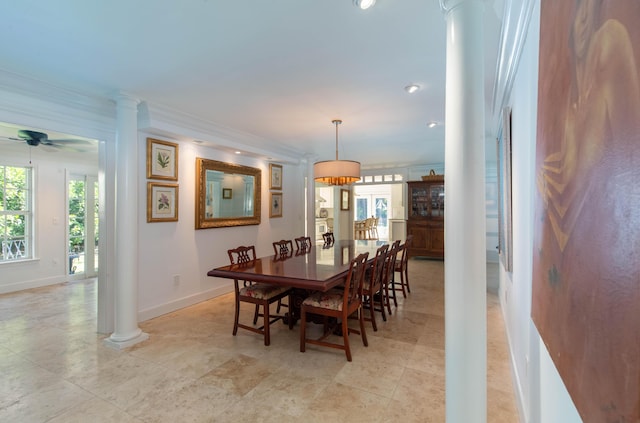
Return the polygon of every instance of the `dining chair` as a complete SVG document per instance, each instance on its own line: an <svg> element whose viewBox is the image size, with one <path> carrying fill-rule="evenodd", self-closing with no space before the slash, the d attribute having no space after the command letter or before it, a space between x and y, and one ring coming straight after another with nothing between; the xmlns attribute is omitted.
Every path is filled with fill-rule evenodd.
<svg viewBox="0 0 640 423"><path fill-rule="evenodd" d="M293 244L292 240L285 240L283 239L279 241L276 241L272 243L276 259L280 260L285 259L293 255ZM277 303L276 313L280 313L282 307L288 308L288 304L282 302L282 299L279 299Z"/></svg>
<svg viewBox="0 0 640 423"><path fill-rule="evenodd" d="M372 215L371 221L371 225L369 230L370 234L370 239L378 239L379 237L378 231L377 226L378 228L379 217L373 217Z"/></svg>
<svg viewBox="0 0 640 423"><path fill-rule="evenodd" d="M289 304L291 304L291 288L262 283L254 283L243 279L241 288L239 279L234 279L235 303L235 311L233 335L237 334L238 328L241 328L264 335L264 346L270 345L270 324L283 318L280 315L270 316L270 305L275 302L285 297L289 296ZM234 249L229 249L228 254L231 265L237 265L239 268L253 265L256 259L255 246L241 246ZM246 325L239 322L240 304L242 302L251 303L256 305L256 310L254 314L253 326ZM259 313L258 308L262 305L264 322L262 326L258 328L255 327ZM293 319L289 319L289 329L293 329Z"/></svg>
<svg viewBox="0 0 640 423"><path fill-rule="evenodd" d="M374 218L372 217L370 218L366 218L364 222L364 227L365 239L372 239L372 229Z"/></svg>
<svg viewBox="0 0 640 423"><path fill-rule="evenodd" d="M407 292L410 293L410 289L408 277L408 261L409 249L412 243L413 235L411 234L407 236L405 241L400 247L400 257L396 259L396 263L394 268L394 272L392 278L392 289L395 291L402 291L403 297L407 298ZM399 287L396 287L395 275L397 272L400 276Z"/></svg>
<svg viewBox="0 0 640 423"><path fill-rule="evenodd" d="M285 240L283 239L279 241L276 241L272 243L275 255L282 257L290 256L293 252L293 244L292 240Z"/></svg>
<svg viewBox="0 0 640 423"><path fill-rule="evenodd" d="M307 251L311 249L312 245L311 238L307 236L304 236L296 238L295 239L297 251Z"/></svg>
<svg viewBox="0 0 640 423"><path fill-rule="evenodd" d="M389 250L389 245L385 244L377 249L375 258L372 265L365 273L362 292L363 304L364 309L369 309L369 318L365 317L365 321L372 321L373 330L377 332L377 326L375 318L375 311L380 311L382 315L383 321L386 321L386 316L383 297L384 293L381 288L382 286L382 280L385 261ZM376 302L380 305L380 308L375 308Z"/></svg>
<svg viewBox="0 0 640 423"><path fill-rule="evenodd" d="M392 314L390 305L392 296L393 298L395 307L397 308L397 301L394 290L391 290L391 295L389 289L392 283L396 261L400 246L400 240L395 240L389 249L387 256L383 273L382 286L383 293L382 297L384 306L386 306L388 314Z"/></svg>
<svg viewBox="0 0 640 423"><path fill-rule="evenodd" d="M359 221L354 221L354 239L366 239L366 220L361 220Z"/></svg>
<svg viewBox="0 0 640 423"><path fill-rule="evenodd" d="M344 289L333 289L326 292L317 292L309 296L302 302L301 309L300 351L305 353L306 343L344 350L348 361L352 361L352 357L349 342L349 333L360 334L364 345L368 346L364 324L361 296L364 277L368 257L368 253L363 253L350 261L348 273L344 285ZM343 340L343 344L328 342L327 338L332 335L333 330L326 323L324 333L319 339L306 339L306 323L307 313L324 316L330 318L341 319L341 328ZM349 328L348 324L349 316L356 314L359 321L359 330Z"/></svg>
<svg viewBox="0 0 640 423"><path fill-rule="evenodd" d="M334 244L335 240L333 232L322 233L323 241L325 246L329 246Z"/></svg>

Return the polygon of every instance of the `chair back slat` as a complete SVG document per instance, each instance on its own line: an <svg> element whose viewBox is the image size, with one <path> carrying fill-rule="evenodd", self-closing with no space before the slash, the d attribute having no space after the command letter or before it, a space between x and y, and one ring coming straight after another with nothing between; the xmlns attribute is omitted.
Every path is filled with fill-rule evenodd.
<svg viewBox="0 0 640 423"><path fill-rule="evenodd" d="M311 238L306 236L302 236L302 237L295 238L296 246L297 250L300 251L306 251L310 250L312 245L311 240Z"/></svg>
<svg viewBox="0 0 640 423"><path fill-rule="evenodd" d="M345 281L343 310L347 309L348 305L355 301L359 301L362 294L362 289L368 256L368 251L359 255L355 258L351 260L348 274Z"/></svg>
<svg viewBox="0 0 640 423"><path fill-rule="evenodd" d="M413 234L409 234L411 235L408 235L403 246L403 251L402 258L403 266L406 266L408 261L409 255L409 249L411 246L413 238Z"/></svg>
<svg viewBox="0 0 640 423"><path fill-rule="evenodd" d="M230 264L246 264L256 260L255 246L240 246L236 248L228 250L228 254L230 262Z"/></svg>
<svg viewBox="0 0 640 423"><path fill-rule="evenodd" d="M293 244L292 240L282 240L271 243L273 244L274 252L276 256L283 257L290 256L293 252Z"/></svg>
<svg viewBox="0 0 640 423"><path fill-rule="evenodd" d="M324 244L327 246L333 245L335 242L335 240L333 232L322 233Z"/></svg>
<svg viewBox="0 0 640 423"><path fill-rule="evenodd" d="M369 281L370 286L369 290L371 295L375 294L380 288L383 275L384 268L385 262L387 258L389 248L389 244L385 244L377 249L375 258L373 263Z"/></svg>
<svg viewBox="0 0 640 423"><path fill-rule="evenodd" d="M396 240L391 246L388 252L383 272L383 285L387 284L392 280L394 269L395 271L395 265L397 256L400 246L400 240Z"/></svg>

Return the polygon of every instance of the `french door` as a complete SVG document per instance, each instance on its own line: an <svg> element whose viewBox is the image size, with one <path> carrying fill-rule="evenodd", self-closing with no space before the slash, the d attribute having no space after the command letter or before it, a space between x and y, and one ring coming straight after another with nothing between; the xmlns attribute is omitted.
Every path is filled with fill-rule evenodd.
<svg viewBox="0 0 640 423"><path fill-rule="evenodd" d="M98 265L98 181L96 176L67 174L67 241L68 263L67 271L69 280L85 279L97 276Z"/></svg>
<svg viewBox="0 0 640 423"><path fill-rule="evenodd" d="M388 209L390 202L390 194L360 194L356 193L355 200L354 221L363 220L369 217L376 217L379 219L377 229L379 239L388 239Z"/></svg>

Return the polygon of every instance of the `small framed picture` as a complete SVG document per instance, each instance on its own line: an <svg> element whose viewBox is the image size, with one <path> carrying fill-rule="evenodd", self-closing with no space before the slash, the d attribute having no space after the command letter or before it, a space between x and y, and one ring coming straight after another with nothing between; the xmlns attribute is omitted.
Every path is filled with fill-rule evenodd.
<svg viewBox="0 0 640 423"><path fill-rule="evenodd" d="M222 191L222 198L225 199L232 199L232 189L228 188L223 188Z"/></svg>
<svg viewBox="0 0 640 423"><path fill-rule="evenodd" d="M178 181L178 144L149 138L147 138L147 179L154 179L171 180Z"/></svg>
<svg viewBox="0 0 640 423"><path fill-rule="evenodd" d="M271 193L270 209L270 213L269 216L272 217L282 217L282 200L283 196L282 193Z"/></svg>
<svg viewBox="0 0 640 423"><path fill-rule="evenodd" d="M347 212L350 208L350 191L345 189L341 189L340 194L341 194L340 201L340 210L347 210Z"/></svg>
<svg viewBox="0 0 640 423"><path fill-rule="evenodd" d="M270 189L278 190L282 190L282 176L283 169L281 165L274 164L270 164Z"/></svg>
<svg viewBox="0 0 640 423"><path fill-rule="evenodd" d="M179 188L177 184L165 184L153 182L147 182L147 222L159 222L178 221L178 192Z"/></svg>

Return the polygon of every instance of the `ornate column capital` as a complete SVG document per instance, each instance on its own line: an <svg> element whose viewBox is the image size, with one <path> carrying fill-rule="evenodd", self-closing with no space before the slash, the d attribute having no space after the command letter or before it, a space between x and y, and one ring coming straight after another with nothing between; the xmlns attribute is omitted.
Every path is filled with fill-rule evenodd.
<svg viewBox="0 0 640 423"><path fill-rule="evenodd" d="M456 8L465 4L479 3L484 4L487 0L439 0L440 8L445 15L452 10Z"/></svg>
<svg viewBox="0 0 640 423"><path fill-rule="evenodd" d="M141 102L138 98L131 95L125 92L120 91L116 91L111 95L112 99L116 102L117 107L128 107L137 109L138 104Z"/></svg>

